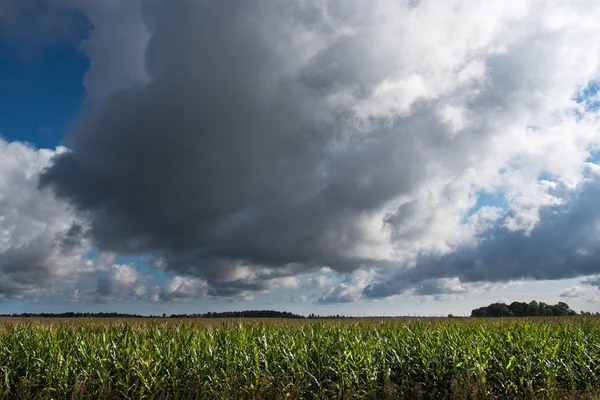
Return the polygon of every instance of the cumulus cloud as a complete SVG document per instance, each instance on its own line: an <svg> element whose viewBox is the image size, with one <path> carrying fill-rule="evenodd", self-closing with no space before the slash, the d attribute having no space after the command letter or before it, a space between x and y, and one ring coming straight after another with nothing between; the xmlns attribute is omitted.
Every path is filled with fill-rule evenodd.
<svg viewBox="0 0 600 400"><path fill-rule="evenodd" d="M327 288L318 302L353 301L361 297L383 297L405 292L439 295L461 292L464 282L499 281L523 278L554 279L597 273L594 240L597 191L586 161L600 144L597 113L581 96L589 82L599 78L600 55L599 28L600 5L593 2L524 0L498 3L463 0L435 1L305 1L273 2L130 1L123 11L117 2L76 2L61 0L60 4L85 15L94 28L82 46L92 65L84 80L93 104L71 131L72 151L57 154L39 183L86 217L85 231L101 251L129 254L148 253L158 257L156 266L176 275L165 288L149 292L152 299L174 300L212 296L229 297L303 286L302 278L326 266L350 277L336 286L326 275L316 284ZM61 239L66 250L83 232L70 224ZM499 196L502 204L480 207L483 195Z"/></svg>
<svg viewBox="0 0 600 400"><path fill-rule="evenodd" d="M464 293L467 291L467 287L454 277L453 279L448 279L426 280L419 283L413 290L413 294L423 296L434 296L451 294Z"/></svg>
<svg viewBox="0 0 600 400"><path fill-rule="evenodd" d="M316 301L316 304L322 304L322 305L338 303L348 303L353 302L357 300L361 297L361 293L360 288L351 284L352 283L342 282L337 286L328 288Z"/></svg>
<svg viewBox="0 0 600 400"><path fill-rule="evenodd" d="M460 247L450 253L442 255L420 255L413 266L396 271L392 276L381 276L374 282L365 287L364 294L368 297L385 297L402 292L409 286L431 279L446 278L459 278L461 282L504 281L520 279L557 279L598 274L600 270L600 209L596 206L600 195L600 175L596 173L583 180L564 200L554 205L548 205L539 209L539 222L530 230L514 230L509 224L511 217L510 213L491 227L478 235L475 243ZM598 281L594 278L583 282L593 285Z"/></svg>
<svg viewBox="0 0 600 400"><path fill-rule="evenodd" d="M134 286L140 277L134 265L122 265L114 264L106 274L98 276L97 281L97 287L95 293L97 301L110 302L125 298L132 296L141 296L145 294L145 287L141 285Z"/></svg>
<svg viewBox="0 0 600 400"><path fill-rule="evenodd" d="M180 276L174 276L168 283L159 293L159 297L163 300L168 301L182 301L195 298L201 298L206 296L208 287L205 281L197 279L193 279Z"/></svg>
<svg viewBox="0 0 600 400"><path fill-rule="evenodd" d="M343 281L334 286L330 287L321 294L321 296L316 299L315 304L325 305L339 303L349 303L358 300L362 295L362 289L371 277L373 271L365 271L359 270L348 276L344 281Z"/></svg>
<svg viewBox="0 0 600 400"><path fill-rule="evenodd" d="M600 288L600 276L591 276L586 278L581 281L581 284L593 286Z"/></svg>
<svg viewBox="0 0 600 400"><path fill-rule="evenodd" d="M574 298L581 297L586 294L584 289L579 286L574 286L572 287L567 289L562 292L559 296L563 298Z"/></svg>
<svg viewBox="0 0 600 400"><path fill-rule="evenodd" d="M55 150L38 150L24 144L16 142L8 143L0 137L0 297L20 298L24 296L46 295L67 290L77 284L79 279L104 270L110 265L111 257L107 256L90 259L86 256L91 249L90 243L83 235L85 221L78 219L69 206L63 202L56 199L47 191L38 191L37 186L39 173L46 166L52 157L65 151L61 146Z"/></svg>
<svg viewBox="0 0 600 400"><path fill-rule="evenodd" d="M298 293L294 293L290 298L290 302L295 303L304 303L308 301L308 296L304 295L306 294Z"/></svg>

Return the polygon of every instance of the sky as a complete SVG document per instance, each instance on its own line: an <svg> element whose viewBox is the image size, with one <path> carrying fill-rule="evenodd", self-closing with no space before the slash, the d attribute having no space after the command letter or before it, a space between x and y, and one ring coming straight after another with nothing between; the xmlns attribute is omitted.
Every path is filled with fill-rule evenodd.
<svg viewBox="0 0 600 400"><path fill-rule="evenodd" d="M600 2L581 0L507 0L502 2L466 0L292 0L275 3L267 0L187 1L0 0L0 313L43 312L122 312L149 315L272 308L307 315L469 315L471 310L497 301L565 302L578 311L600 312L600 41Z"/></svg>

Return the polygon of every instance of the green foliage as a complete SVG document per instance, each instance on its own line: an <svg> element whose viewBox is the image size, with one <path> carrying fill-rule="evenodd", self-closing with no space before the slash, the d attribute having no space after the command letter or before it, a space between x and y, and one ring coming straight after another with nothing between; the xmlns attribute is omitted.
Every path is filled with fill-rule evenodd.
<svg viewBox="0 0 600 400"><path fill-rule="evenodd" d="M577 315L575 311L571 310L569 306L564 302L560 302L555 305L548 305L542 302L533 301L529 303L521 302L514 302L507 306L505 303L493 303L488 306L479 308L472 310L471 316L474 317L484 318L495 317L522 317L545 316L553 316L557 317L562 316L572 316Z"/></svg>
<svg viewBox="0 0 600 400"><path fill-rule="evenodd" d="M600 330L597 320L579 318L536 321L446 320L409 320L319 321L288 323L217 321L211 326L190 322L168 323L146 323L122 322L103 324L93 321L47 325L33 323L0 325L0 398L128 398L132 399L171 398L484 398L492 397L551 398L553 393L580 395L600 388Z"/></svg>

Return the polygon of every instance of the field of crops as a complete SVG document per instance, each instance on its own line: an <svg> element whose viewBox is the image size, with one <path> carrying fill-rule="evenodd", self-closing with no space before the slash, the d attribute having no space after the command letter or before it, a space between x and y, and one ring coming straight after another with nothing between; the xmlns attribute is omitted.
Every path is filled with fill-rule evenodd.
<svg viewBox="0 0 600 400"><path fill-rule="evenodd" d="M600 382L600 320L571 318L548 320L389 320L284 322L214 320L207 324L200 321L163 322L78 320L73 321L0 320L0 398L255 398L337 398L405 398L409 399L470 398L598 398Z"/></svg>

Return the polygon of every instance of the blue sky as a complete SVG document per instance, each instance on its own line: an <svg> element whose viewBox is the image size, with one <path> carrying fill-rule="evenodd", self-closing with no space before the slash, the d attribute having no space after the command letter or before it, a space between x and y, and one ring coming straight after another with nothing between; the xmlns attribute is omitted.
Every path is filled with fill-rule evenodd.
<svg viewBox="0 0 600 400"><path fill-rule="evenodd" d="M17 140L31 143L37 147L54 147L60 144L69 128L80 112L85 95L82 79L89 66L88 59L70 43L61 43L44 47L31 56L21 56L17 47L0 43L0 85L1 89L0 104L0 131L5 138L12 141Z"/></svg>
<svg viewBox="0 0 600 400"><path fill-rule="evenodd" d="M41 23L33 36L19 30L19 2L0 17L0 74L0 192L0 302L6 312L108 311L162 314L270 308L301 313L364 315L463 315L492 301L565 301L578 310L600 311L595 257L600 253L594 201L598 179L600 47L589 40L600 7L569 2L564 11L577 19L563 18L551 9L536 10L526 1L519 20L516 2L498 12L474 3L469 10L422 1L416 10L376 1L368 10L345 4L346 10L309 8L301 15L285 9L259 10L248 4L247 12L262 23L248 26L235 9L200 10L194 5L166 5L163 12L137 0L122 11L114 2L77 4L62 0L53 8L32 10ZM51 158L59 145L68 149L57 164ZM363 26L345 16L364 15ZM407 26L402 36L394 27Z"/></svg>

